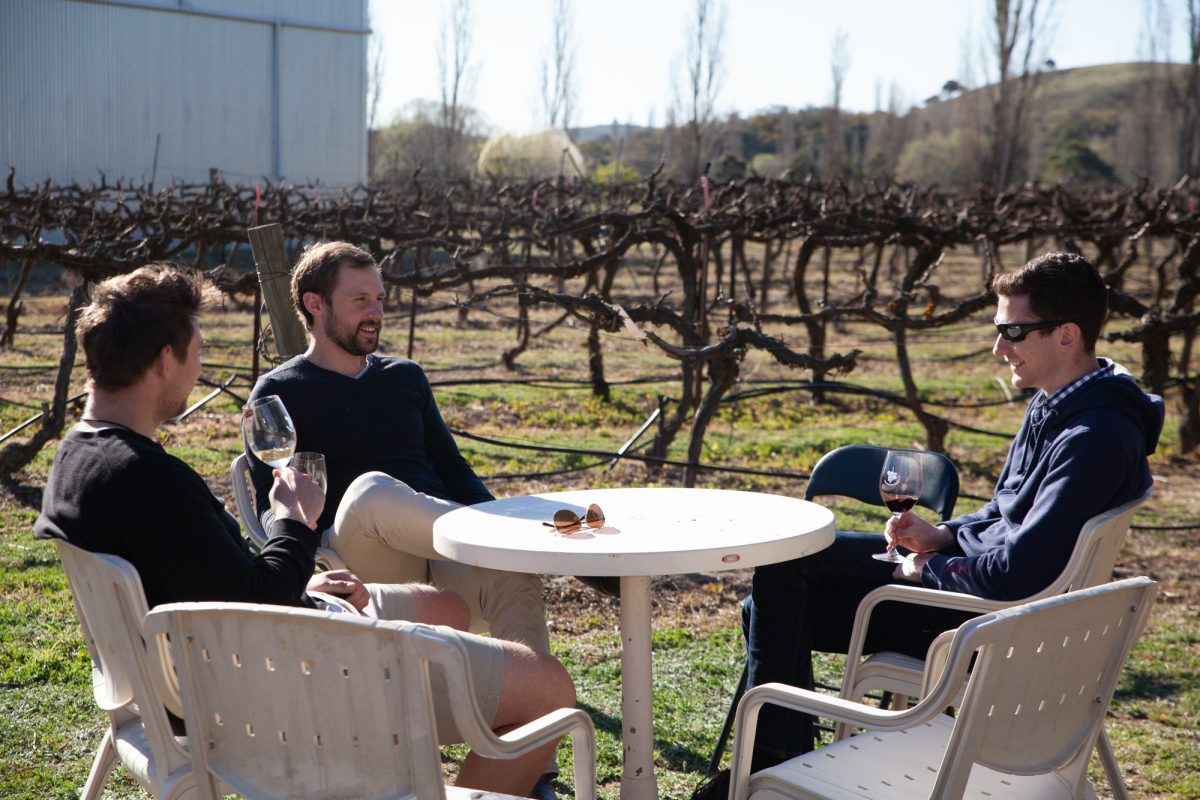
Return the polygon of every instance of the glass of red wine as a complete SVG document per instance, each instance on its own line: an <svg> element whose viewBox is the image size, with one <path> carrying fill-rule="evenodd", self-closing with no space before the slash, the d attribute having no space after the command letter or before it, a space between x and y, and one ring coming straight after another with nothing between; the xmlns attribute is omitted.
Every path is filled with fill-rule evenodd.
<svg viewBox="0 0 1200 800"><path fill-rule="evenodd" d="M915 454L901 451L888 451L880 475L880 491L883 502L893 513L893 518L898 518L902 512L910 510L916 503L920 496L922 488L922 464ZM903 561L904 557L892 547L883 553L872 554L874 559L895 563Z"/></svg>

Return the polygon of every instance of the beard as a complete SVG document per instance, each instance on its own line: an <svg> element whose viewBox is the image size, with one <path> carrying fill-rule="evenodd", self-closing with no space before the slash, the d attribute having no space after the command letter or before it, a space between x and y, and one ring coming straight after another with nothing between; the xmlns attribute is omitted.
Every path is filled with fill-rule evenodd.
<svg viewBox="0 0 1200 800"><path fill-rule="evenodd" d="M330 341L348 353L355 356L364 356L377 350L379 342L379 333L381 326L377 325L374 333L367 333L362 330L362 325L347 325L342 323L340 319L332 315L325 320L324 331Z"/></svg>
<svg viewBox="0 0 1200 800"><path fill-rule="evenodd" d="M159 397L157 418L161 421L173 420L187 409L191 386L186 389L179 389L171 394Z"/></svg>

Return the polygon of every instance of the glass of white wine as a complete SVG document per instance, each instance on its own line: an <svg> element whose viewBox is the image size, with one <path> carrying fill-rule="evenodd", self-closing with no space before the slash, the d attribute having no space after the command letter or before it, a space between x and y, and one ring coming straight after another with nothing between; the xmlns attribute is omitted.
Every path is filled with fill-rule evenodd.
<svg viewBox="0 0 1200 800"><path fill-rule="evenodd" d="M274 394L256 399L244 407L241 426L245 449L257 458L275 468L280 468L287 465L295 450L297 439L294 425L280 398Z"/></svg>
<svg viewBox="0 0 1200 800"><path fill-rule="evenodd" d="M321 488L323 492L327 492L327 486L328 482L326 460L323 454L312 452L297 452L291 457L290 466L307 475Z"/></svg>
<svg viewBox="0 0 1200 800"><path fill-rule="evenodd" d="M893 513L893 518L898 518L900 514L911 509L920 497L922 489L923 470L920 460L913 454L900 451L888 451L880 475L880 491L883 502ZM890 548L883 553L876 553L871 556L878 560L895 563L903 562L904 558L895 548Z"/></svg>

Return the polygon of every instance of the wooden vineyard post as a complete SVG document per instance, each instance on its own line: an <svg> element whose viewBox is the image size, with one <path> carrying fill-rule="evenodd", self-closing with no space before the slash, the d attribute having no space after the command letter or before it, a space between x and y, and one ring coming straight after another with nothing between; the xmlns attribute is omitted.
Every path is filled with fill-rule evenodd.
<svg viewBox="0 0 1200 800"><path fill-rule="evenodd" d="M281 227L277 222L247 229L263 299L267 307L278 355L285 359L303 353L307 347L305 331L293 308L290 295L290 274Z"/></svg>

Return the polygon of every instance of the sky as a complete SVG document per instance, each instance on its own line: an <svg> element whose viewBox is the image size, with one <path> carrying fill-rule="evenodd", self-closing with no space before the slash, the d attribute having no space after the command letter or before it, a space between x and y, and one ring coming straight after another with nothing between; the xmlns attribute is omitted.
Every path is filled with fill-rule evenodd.
<svg viewBox="0 0 1200 800"><path fill-rule="evenodd" d="M938 92L946 80L974 76L973 85L983 82L978 64L984 35L985 0L726 0L725 71L717 108L723 115L735 111L745 115L775 106L801 107L827 105L833 92L829 57L839 29L848 35L849 65L843 88L843 108L862 112L886 106L893 85L903 110ZM577 110L571 125L664 124L694 0L574 0ZM528 132L543 126L539 93L541 65L549 52L552 28L551 0L473 0L472 61L475 68L469 103L482 112L492 131ZM370 0L371 26L383 43L384 69L375 125L386 124L412 100L438 98L437 42L448 0ZM1140 60L1145 0L1056 0L1048 56L1061 68ZM1185 58L1184 2L1167 0L1173 20L1169 57L1177 61Z"/></svg>

